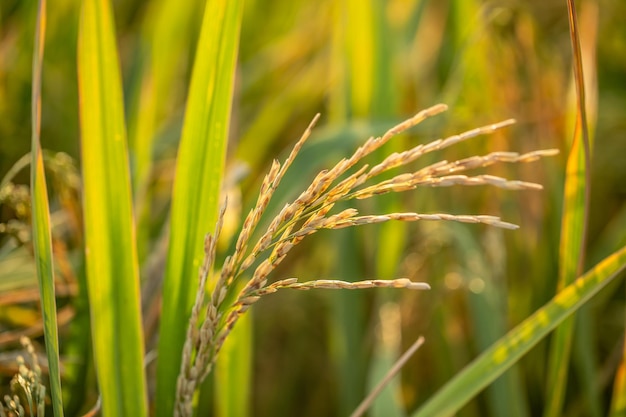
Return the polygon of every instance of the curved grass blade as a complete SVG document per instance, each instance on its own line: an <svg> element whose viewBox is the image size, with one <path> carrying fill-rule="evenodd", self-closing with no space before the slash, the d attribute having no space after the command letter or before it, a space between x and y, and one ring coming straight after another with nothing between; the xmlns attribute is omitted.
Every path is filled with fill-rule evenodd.
<svg viewBox="0 0 626 417"><path fill-rule="evenodd" d="M139 295L139 278L132 208L132 201L123 106L123 99L111 6L109 1L85 0L82 5L78 43L78 62L83 190L85 233L86 268L91 315L93 346L97 377L102 401L102 414L108 416L147 416L146 386L143 365L143 337L140 318Z"/></svg>
<svg viewBox="0 0 626 417"><path fill-rule="evenodd" d="M489 384L516 362L551 331L602 289L626 268L626 247L623 247L605 259L588 272L559 292L555 297L484 352L450 381L413 414L413 417L442 416L449 416L455 413Z"/></svg>
<svg viewBox="0 0 626 417"><path fill-rule="evenodd" d="M197 273L202 261L204 235L214 227L218 212L233 91L233 85L238 47L243 1L209 0L206 6L191 82L177 164L172 202L170 243L163 289L163 306L160 327L160 338L158 347L156 408L157 416L170 417L173 411L177 377L180 370L182 352L187 324L197 287Z"/></svg>
<svg viewBox="0 0 626 417"><path fill-rule="evenodd" d="M585 259L585 247L590 187L590 175L591 143L586 109L585 88L583 73L583 62L580 37L574 1L567 0L570 26L570 34L573 51L574 81L576 91L575 124L572 143L567 163L559 255L559 277L557 286L559 290L570 284L582 273ZM563 322L555 332L551 340L548 367L545 417L556 417L561 416L567 383L575 321L571 318ZM592 59L587 59L586 63L592 65Z"/></svg>
<svg viewBox="0 0 626 417"><path fill-rule="evenodd" d="M54 268L52 251L51 232L48 196L40 140L41 116L41 94L42 66L45 37L46 15L46 0L40 0L38 6L37 22L33 60L32 95L32 128L31 149L32 230L33 248L35 257L44 325L44 334L49 371L50 385L50 394L54 415L58 417L63 417L63 409L59 359L59 351L54 280Z"/></svg>

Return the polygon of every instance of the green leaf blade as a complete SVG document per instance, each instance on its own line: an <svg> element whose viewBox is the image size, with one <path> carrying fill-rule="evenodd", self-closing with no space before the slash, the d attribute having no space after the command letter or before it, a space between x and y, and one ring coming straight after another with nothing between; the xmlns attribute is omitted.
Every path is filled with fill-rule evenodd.
<svg viewBox="0 0 626 417"><path fill-rule="evenodd" d="M484 352L450 381L413 414L413 417L442 416L452 415L490 383L519 360L526 353L556 327L617 276L626 266L626 246L605 259L588 272L558 293L554 298Z"/></svg>
<svg viewBox="0 0 626 417"><path fill-rule="evenodd" d="M172 202L170 243L163 292L163 307L160 327L159 358L157 365L157 416L172 416L177 375L180 369L182 348L184 343L187 324L197 286L198 269L202 261L204 235L214 228L220 202L221 181L224 175L225 156L232 99L235 67L239 41L239 31L241 23L242 1L207 1L190 87L177 163L177 167Z"/></svg>
<svg viewBox="0 0 626 417"><path fill-rule="evenodd" d="M146 416L147 412L146 386L143 365L143 335L141 325L139 303L139 278L133 219L131 189L127 150L122 91L111 6L108 1L87 0L83 2L78 47L78 60L82 159L86 265L96 371L102 400L102 413L108 416Z"/></svg>
<svg viewBox="0 0 626 417"><path fill-rule="evenodd" d="M576 93L569 104L569 110L574 128L572 133L573 139L567 162L564 195L563 211L561 221L561 237L559 249L559 274L557 288L561 289L572 282L582 273L585 257L586 235L589 200L590 174L589 162L591 158L592 139L587 125L595 125L595 120L587 115L596 115L595 100L591 100L588 114L585 100L586 90L583 75L583 58L581 52L581 38L579 34L574 2L567 1L570 20L570 35L573 53L574 78L572 88ZM561 415L567 387L568 373L575 327L574 317L565 321L557 329L551 340L548 365L545 417L557 417ZM594 78L595 71L593 59L586 59L585 68L590 71L590 79ZM587 29L597 26L597 16L594 23L587 22ZM590 353L591 349L588 342L581 347ZM589 314L583 310L580 314ZM595 91L590 92L595 96Z"/></svg>
<svg viewBox="0 0 626 417"><path fill-rule="evenodd" d="M31 177L32 239L40 294L44 328L44 335L48 362L50 385L50 395L55 416L60 417L64 415L63 410L58 335L57 314L54 281L54 269L48 196L40 140L41 112L41 90L42 66L45 37L46 0L40 0L37 21L33 62L32 103Z"/></svg>

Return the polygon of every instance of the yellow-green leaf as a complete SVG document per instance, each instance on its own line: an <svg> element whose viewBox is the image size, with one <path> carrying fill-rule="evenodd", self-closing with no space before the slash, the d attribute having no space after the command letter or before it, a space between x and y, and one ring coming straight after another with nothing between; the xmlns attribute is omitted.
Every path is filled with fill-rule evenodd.
<svg viewBox="0 0 626 417"><path fill-rule="evenodd" d="M63 409L60 372L55 290L54 283L54 267L53 260L48 196L40 140L41 114L41 88L43 55L45 38L46 6L46 0L40 0L39 4L33 60L32 104L31 179L32 227L33 250L35 257L44 325L44 333L50 380L50 395L55 417L63 416Z"/></svg>
<svg viewBox="0 0 626 417"><path fill-rule="evenodd" d="M168 417L172 415L177 377L180 369L182 349L194 296L197 290L198 270L202 260L204 235L213 229L217 218L229 125L243 1L209 0L206 5L187 103L182 135L178 156L172 203L170 226L170 243L163 289L163 303L158 351L156 408L158 416Z"/></svg>
<svg viewBox="0 0 626 417"><path fill-rule="evenodd" d="M581 52L581 41L578 31L577 19L573 2L568 0L570 23L570 33L573 52L574 82L576 94L572 94L573 99L569 105L570 122L574 124L572 143L567 161L561 227L561 236L559 250L559 274L557 286L559 290L572 282L583 270L585 255L588 204L589 168L588 164L591 158L591 142L588 124L595 125L595 120L587 120L587 106L585 98L585 83L583 77L583 58ZM546 404L544 417L557 417L561 415L568 378L568 373L575 322L572 317L562 323L551 338L548 366ZM594 78L593 58L588 55L584 61L588 77ZM597 24L597 15L594 23L585 26L595 28ZM595 108L593 108L590 114L595 114Z"/></svg>
<svg viewBox="0 0 626 417"><path fill-rule="evenodd" d="M494 344L460 372L413 414L413 417L452 416L471 399L516 362L551 331L571 315L626 268L626 246L605 259L588 272L563 289L551 300Z"/></svg>
<svg viewBox="0 0 626 417"><path fill-rule="evenodd" d="M102 405L102 414L106 416L147 416L146 386L143 365L143 340L139 304L139 279L132 206L131 188L124 117L122 90L111 6L107 0L85 0L82 5L78 46L78 62L83 189L86 265L95 364Z"/></svg>

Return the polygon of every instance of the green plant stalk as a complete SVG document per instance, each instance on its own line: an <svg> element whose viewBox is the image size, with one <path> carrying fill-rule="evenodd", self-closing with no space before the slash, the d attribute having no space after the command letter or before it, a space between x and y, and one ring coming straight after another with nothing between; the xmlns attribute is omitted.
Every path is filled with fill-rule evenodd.
<svg viewBox="0 0 626 417"><path fill-rule="evenodd" d="M443 416L453 415L490 383L508 369L552 330L570 316L609 283L626 268L626 247L622 247L597 265L587 273L580 277L561 291L550 301L517 326L483 353L459 373L414 413L412 417Z"/></svg>
<svg viewBox="0 0 626 417"><path fill-rule="evenodd" d="M590 170L591 146L587 122L583 62L575 8L573 1L567 0L570 29L570 35L573 52L574 80L576 88L576 103L574 136L567 162L559 255L559 271L558 290L562 289L582 273L584 265L590 185L589 174ZM571 347L575 325L574 318L564 321L554 334L550 348L548 365L547 404L544 414L545 417L557 417L561 415L567 383L567 377L571 353Z"/></svg>
<svg viewBox="0 0 626 417"><path fill-rule="evenodd" d="M203 258L203 247L204 235L212 229L217 219L222 179L224 175L225 156L231 107L243 1L209 0L206 6L194 64L177 163L172 201L170 242L163 291L163 302L158 349L157 370L156 405L157 416L170 417L173 411L177 377L181 367L181 356L188 321L197 287L198 270Z"/></svg>
<svg viewBox="0 0 626 417"><path fill-rule="evenodd" d="M32 230L33 248L36 264L44 326L44 334L48 363L50 383L50 394L54 415L60 417L64 416L63 409L59 353L58 334L54 280L54 269L48 196L40 141L41 119L41 96L42 66L45 38L46 16L46 0L39 0L33 62L31 115L32 119L31 158L31 184Z"/></svg>
<svg viewBox="0 0 626 417"><path fill-rule="evenodd" d="M82 4L78 42L78 66L84 213L86 269L91 318L94 358L102 405L102 414L106 416L147 416L147 394L143 363L143 336L140 317L139 294L139 275L133 221L131 187L128 161L122 90L111 5L108 1L86 0Z"/></svg>

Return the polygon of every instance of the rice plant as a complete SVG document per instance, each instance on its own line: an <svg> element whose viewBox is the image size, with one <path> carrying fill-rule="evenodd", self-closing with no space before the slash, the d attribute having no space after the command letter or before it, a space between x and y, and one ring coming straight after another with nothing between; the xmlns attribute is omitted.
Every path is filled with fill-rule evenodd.
<svg viewBox="0 0 626 417"><path fill-rule="evenodd" d="M314 289L359 289L381 287L426 290L430 285L404 279L349 282L333 280L317 280L300 283L296 277L268 284L268 276L283 260L294 246L298 244L306 237L324 229L334 229L392 221L437 220L487 224L512 230L518 227L489 215L471 215L400 213L387 213L376 215L360 215L356 208L348 208L331 215L332 210L337 203L357 199L366 199L384 193L412 190L418 187L436 187L456 185L490 185L515 190L541 189L541 185L520 181L512 181L489 175L468 176L459 174L470 169L484 167L497 162L527 162L558 153L555 149L530 152L522 155L512 152L503 152L471 157L451 162L439 161L411 173L404 173L368 186L363 185L385 171L404 166L426 154L482 134L490 133L513 122L509 120L417 146L401 153L393 153L371 168L365 163L350 175L346 173L394 137L429 117L445 110L446 105L436 105L419 113L389 130L382 136L369 139L348 158L344 158L333 168L319 172L311 183L292 203L288 203L273 219L256 243L252 246L250 239L281 180L310 134L317 117L311 123L283 164L275 160L263 181L256 204L244 221L232 255L227 257L211 288L209 299L205 302L207 281L212 274L217 240L220 234L226 204L222 209L214 232L205 238L205 257L200 272L200 280L187 332L180 373L178 377L176 415L191 417L193 397L196 389L209 373L221 347L240 316L262 296L285 288L305 290ZM258 261L247 282L241 285L237 282ZM198 324L202 309L205 308L204 319ZM264 251L266 258L261 261Z"/></svg>
<svg viewBox="0 0 626 417"><path fill-rule="evenodd" d="M622 415L625 410L623 328L619 275L626 265L623 230L626 224L619 184L623 183L621 105L626 94L612 78L626 52L617 41L626 9L619 1L574 4L572 0L523 5L475 1L276 2L276 7L253 1L115 2L103 0L48 4L9 1L0 5L0 344L0 415L192 416L299 415L441 416Z"/></svg>

